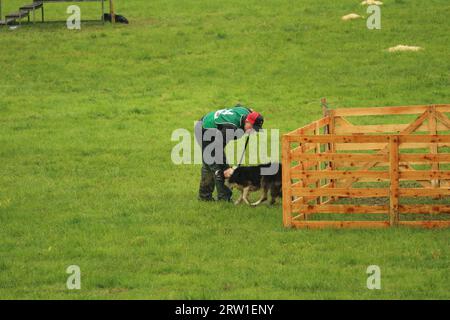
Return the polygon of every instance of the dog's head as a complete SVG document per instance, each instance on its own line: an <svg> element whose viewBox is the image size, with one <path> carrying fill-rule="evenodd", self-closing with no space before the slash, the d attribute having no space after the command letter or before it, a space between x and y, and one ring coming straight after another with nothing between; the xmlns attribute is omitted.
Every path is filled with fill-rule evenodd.
<svg viewBox="0 0 450 320"><path fill-rule="evenodd" d="M231 176L229 178L229 182L231 183L235 183L240 184L245 175L243 167L236 167L233 172Z"/></svg>
<svg viewBox="0 0 450 320"><path fill-rule="evenodd" d="M231 176L225 180L225 184L230 188L238 187L239 185L240 178L241 172L240 174L239 166L238 168L234 168L234 170Z"/></svg>

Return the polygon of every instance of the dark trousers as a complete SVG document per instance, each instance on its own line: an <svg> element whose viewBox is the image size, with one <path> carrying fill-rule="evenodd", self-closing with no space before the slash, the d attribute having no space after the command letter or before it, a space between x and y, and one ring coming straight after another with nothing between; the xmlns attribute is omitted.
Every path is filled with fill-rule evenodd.
<svg viewBox="0 0 450 320"><path fill-rule="evenodd" d="M224 168L227 168L226 164L218 163L215 162L211 164L206 163L204 159L204 151L207 146L215 142L213 138L212 141L204 141L203 137L206 130L202 128L203 123L202 121L198 121L195 126L195 133L196 139L201 147L202 151L202 158L201 179L199 189L199 200L209 201L213 200L212 195L215 187L217 190L217 200L231 201L232 191L225 185L225 180L223 172Z"/></svg>

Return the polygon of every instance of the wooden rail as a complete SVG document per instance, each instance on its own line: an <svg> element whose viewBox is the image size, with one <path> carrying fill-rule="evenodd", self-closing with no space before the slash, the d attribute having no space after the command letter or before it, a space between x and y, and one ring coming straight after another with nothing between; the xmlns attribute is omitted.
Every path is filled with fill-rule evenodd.
<svg viewBox="0 0 450 320"><path fill-rule="evenodd" d="M371 227L380 228L396 226L413 226L429 228L450 227L450 217L443 216L450 214L450 120L446 114L450 112L450 105L443 104L437 105L347 109L329 110L323 100L324 117L318 120L284 135L282 139L283 186L283 223L285 227L314 228L338 227L343 228L351 227L362 228ZM354 125L346 117L397 115L417 115L416 119L407 124ZM318 220L313 218L319 214L367 217L379 216L376 220ZM416 198L416 202L424 197L428 203L410 204L402 204L403 199ZM405 220L404 217L422 215L431 215L425 220Z"/></svg>

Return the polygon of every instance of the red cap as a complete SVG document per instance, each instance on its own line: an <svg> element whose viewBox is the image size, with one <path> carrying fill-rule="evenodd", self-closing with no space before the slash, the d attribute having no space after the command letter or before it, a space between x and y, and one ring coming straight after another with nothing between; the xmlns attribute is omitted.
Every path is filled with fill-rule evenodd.
<svg viewBox="0 0 450 320"><path fill-rule="evenodd" d="M261 115L257 112L252 112L247 116L246 121L247 121L253 125L254 124L255 124L256 119Z"/></svg>
<svg viewBox="0 0 450 320"><path fill-rule="evenodd" d="M260 113L256 112L252 112L247 116L246 121L247 121L252 124L255 130L258 131L261 129L264 121L264 119Z"/></svg>

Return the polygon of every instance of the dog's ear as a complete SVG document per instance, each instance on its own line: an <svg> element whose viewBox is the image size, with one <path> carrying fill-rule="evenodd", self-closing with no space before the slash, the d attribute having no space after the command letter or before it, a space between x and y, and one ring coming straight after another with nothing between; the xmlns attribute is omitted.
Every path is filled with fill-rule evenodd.
<svg viewBox="0 0 450 320"><path fill-rule="evenodd" d="M227 179L231 182L237 181L236 180L236 179L238 175L238 173L239 171L234 170L230 177Z"/></svg>

